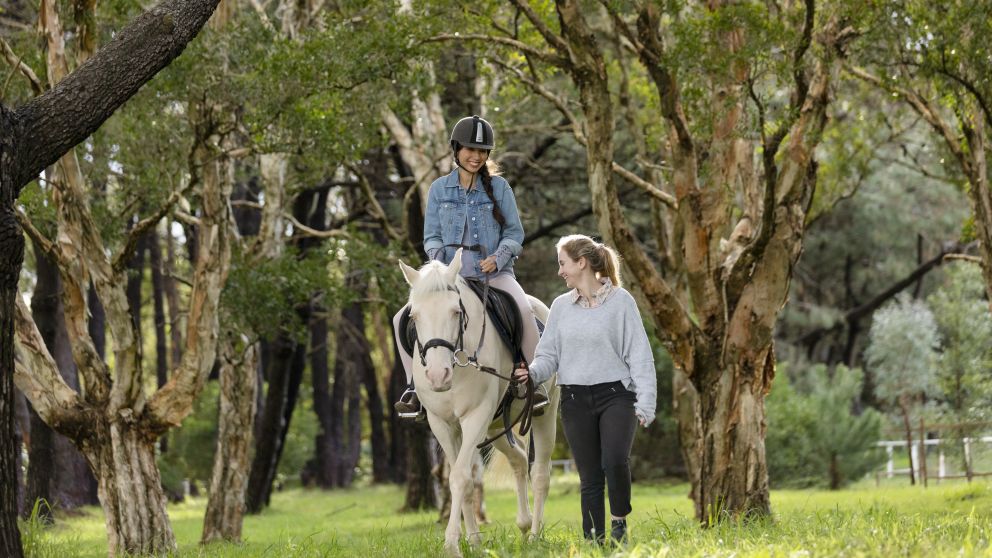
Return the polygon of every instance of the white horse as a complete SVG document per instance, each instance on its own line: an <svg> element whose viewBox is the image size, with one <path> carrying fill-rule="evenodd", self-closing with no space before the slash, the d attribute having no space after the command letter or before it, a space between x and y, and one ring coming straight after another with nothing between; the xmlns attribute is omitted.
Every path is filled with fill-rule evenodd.
<svg viewBox="0 0 992 558"><path fill-rule="evenodd" d="M501 375L509 377L514 369L513 357L491 324L483 330L483 304L459 274L462 259L460 248L449 266L436 261L426 264L418 271L400 261L400 266L411 288L409 301L418 339L413 360L413 378L432 430L443 449L450 468L451 512L445 535L445 548L451 556L460 556L459 542L462 516L468 541L474 546L482 542L472 505L471 470L477 444L502 430L494 427L493 416L510 382L470 366L457 366L452 348L464 350L468 356L477 353L478 365L492 367ZM542 416L533 418L531 433L534 443L534 459L530 474L534 495L534 514L530 513L527 491L528 458L524 439L511 446L505 436L499 436L492 445L507 457L515 475L518 505L516 523L522 532L534 537L540 534L550 478L550 458L555 440L559 391L552 377L549 383L549 406ZM548 308L536 298L528 297L535 315L543 321L547 320ZM511 410L511 417L518 417L524 401L516 399ZM529 314L522 319L534 319Z"/></svg>

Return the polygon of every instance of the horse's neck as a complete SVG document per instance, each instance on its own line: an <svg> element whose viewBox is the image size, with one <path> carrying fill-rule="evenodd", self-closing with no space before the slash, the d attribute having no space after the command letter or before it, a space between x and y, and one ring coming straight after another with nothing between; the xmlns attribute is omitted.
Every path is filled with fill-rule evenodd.
<svg viewBox="0 0 992 558"><path fill-rule="evenodd" d="M469 353L477 351L483 326L485 322L485 338L482 344L482 349L478 355L480 364L501 370L506 362L512 359L499 336L498 332L491 322L480 299L471 288L464 284L459 286L462 293L462 300L469 318L468 328L465 333L464 344Z"/></svg>

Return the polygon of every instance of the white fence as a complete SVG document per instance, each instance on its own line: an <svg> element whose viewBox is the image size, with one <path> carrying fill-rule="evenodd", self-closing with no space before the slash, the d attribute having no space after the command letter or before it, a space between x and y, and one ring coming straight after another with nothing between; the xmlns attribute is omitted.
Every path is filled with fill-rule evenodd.
<svg viewBox="0 0 992 558"><path fill-rule="evenodd" d="M906 448L907 440L878 441L877 446L885 448L887 455L887 462L885 472L886 478L891 478L896 475L906 475L910 474L910 469L894 469L894 447ZM940 439L926 439L921 442L927 446L936 446L938 451L938 473L936 477L924 476L937 479L964 478L970 475L964 474L948 475L943 446L944 441ZM912 472L919 478L926 468L919 458L920 454L921 440L915 439L910 449ZM972 461L972 443L992 443L992 435L975 438L966 437L960 440L963 444L964 458L969 465ZM992 473L971 473L970 476L985 476L992 475ZM954 439L952 443L957 443L959 439Z"/></svg>

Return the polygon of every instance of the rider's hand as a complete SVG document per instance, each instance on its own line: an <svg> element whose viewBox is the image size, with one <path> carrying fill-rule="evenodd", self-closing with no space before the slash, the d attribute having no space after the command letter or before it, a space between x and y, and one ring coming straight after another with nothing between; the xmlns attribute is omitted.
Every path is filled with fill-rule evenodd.
<svg viewBox="0 0 992 558"><path fill-rule="evenodd" d="M495 255L485 258L480 264L480 268L483 272L487 273L491 273L497 271L496 259Z"/></svg>
<svg viewBox="0 0 992 558"><path fill-rule="evenodd" d="M529 373L528 369L524 368L515 368L513 375L514 379L520 382L524 382L528 379Z"/></svg>

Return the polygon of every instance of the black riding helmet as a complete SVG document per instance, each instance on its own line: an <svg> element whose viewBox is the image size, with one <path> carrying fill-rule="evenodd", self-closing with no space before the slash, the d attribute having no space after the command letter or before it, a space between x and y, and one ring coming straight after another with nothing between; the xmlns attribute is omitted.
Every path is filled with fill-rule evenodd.
<svg viewBox="0 0 992 558"><path fill-rule="evenodd" d="M493 129L490 123L475 114L474 116L462 118L456 123L451 132L450 143L453 151L456 152L461 147L468 147L487 150L492 150L495 146Z"/></svg>

